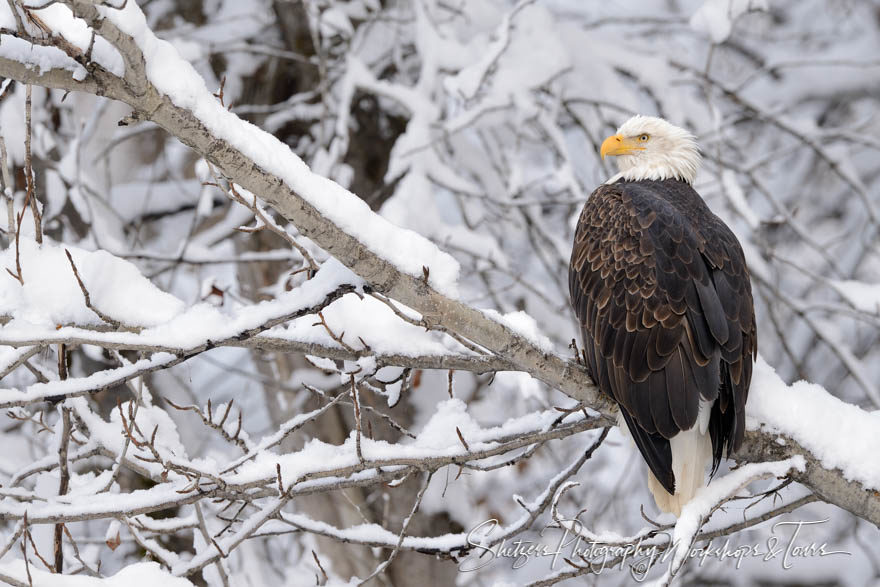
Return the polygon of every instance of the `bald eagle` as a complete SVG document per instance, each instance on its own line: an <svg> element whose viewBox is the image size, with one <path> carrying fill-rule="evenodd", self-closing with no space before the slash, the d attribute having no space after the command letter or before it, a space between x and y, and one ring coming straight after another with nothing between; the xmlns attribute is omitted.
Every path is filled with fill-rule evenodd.
<svg viewBox="0 0 880 587"><path fill-rule="evenodd" d="M701 160L694 136L658 117L634 116L601 145L601 157L617 156L620 172L592 193L579 216L570 264L569 279L571 301L580 325L588 371L600 390L614 399L620 410L618 418L621 428L629 433L650 468L648 485L660 510L677 515L704 483L710 458L714 475L726 450L727 457L742 444L745 424L744 413L757 343L750 279L741 246L729 228L712 212L692 186Z"/></svg>

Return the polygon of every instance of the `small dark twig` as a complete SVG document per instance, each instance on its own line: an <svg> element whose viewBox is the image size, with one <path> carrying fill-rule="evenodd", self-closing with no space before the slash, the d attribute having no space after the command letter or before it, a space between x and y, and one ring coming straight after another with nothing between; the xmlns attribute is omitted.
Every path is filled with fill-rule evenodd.
<svg viewBox="0 0 880 587"><path fill-rule="evenodd" d="M456 427L456 432L461 443L467 451L471 451L468 444L464 438L463 435L460 430L459 427Z"/></svg>
<svg viewBox="0 0 880 587"><path fill-rule="evenodd" d="M581 365L581 357L577 343L576 339L572 338L570 343L569 348L573 350L576 362Z"/></svg>
<svg viewBox="0 0 880 587"><path fill-rule="evenodd" d="M29 541L33 549L34 553L43 564L49 572L54 572L53 566L47 562L45 558L40 554L32 535L30 531L28 525L25 526L24 539Z"/></svg>
<svg viewBox="0 0 880 587"><path fill-rule="evenodd" d="M321 572L321 576L319 577L315 576L318 578L318 584L322 585L326 584L329 580L329 578L318 557L314 550L311 550L312 554L316 564Z"/></svg>
<svg viewBox="0 0 880 587"><path fill-rule="evenodd" d="M231 409L234 402L234 398L232 398L228 403L226 409L222 418L218 425L218 426L222 428L225 422L226 421Z"/></svg>
<svg viewBox="0 0 880 587"><path fill-rule="evenodd" d="M24 537L22 539L21 544L21 548L25 565L26 572L28 580L28 585L32 587L33 585L28 556L27 555L27 536L29 535L28 520L28 515L26 509L23 518Z"/></svg>
<svg viewBox="0 0 880 587"><path fill-rule="evenodd" d="M76 542L66 524L60 524L73 550L74 558L81 564L83 569L91 576L99 577L100 576L98 572L90 567L82 558Z"/></svg>
<svg viewBox="0 0 880 587"><path fill-rule="evenodd" d="M344 331L337 336L327 323L323 315L323 312L318 312L317 314L319 321L314 323L313 326L322 326L331 338L346 350L356 355L355 349L346 343L343 339L344 335Z"/></svg>
<svg viewBox="0 0 880 587"><path fill-rule="evenodd" d="M362 451L361 442L362 427L359 394L358 387L355 380L355 373L350 374L351 395L354 407L354 411L356 428L356 453L358 458L361 463L365 462Z"/></svg>
<svg viewBox="0 0 880 587"><path fill-rule="evenodd" d="M220 81L219 91L213 95L217 98L222 106L226 107L224 100L224 88L226 81L226 77L224 74Z"/></svg>
<svg viewBox="0 0 880 587"><path fill-rule="evenodd" d="M35 239L38 244L42 244L42 238L41 215L36 201L34 181L34 174L32 164L31 144L32 128L31 118L32 106L32 87L29 83L26 88L25 116L26 120L25 149L25 165L26 187L27 191L26 202L30 202L33 218L35 230Z"/></svg>
<svg viewBox="0 0 880 587"><path fill-rule="evenodd" d="M89 292L81 278L77 268L68 249L65 249L65 252L73 271L75 277L82 293L84 297L86 307L91 310L103 321L117 329L121 327L121 323L105 314L96 308L91 302L90 296Z"/></svg>
<svg viewBox="0 0 880 587"><path fill-rule="evenodd" d="M58 453L59 455L59 468L60 478L58 494L60 496L66 495L69 488L70 476L68 464L68 453L71 434L71 418L70 409L62 405L61 410L62 428ZM54 567L56 573L63 573L63 537L64 523L57 523L54 529ZM62 379L66 379L66 369L63 375Z"/></svg>
<svg viewBox="0 0 880 587"><path fill-rule="evenodd" d="M16 273L7 268L7 272L13 277L18 280L21 285L24 285L20 256L20 234L24 216L24 209L18 214L16 216L14 241L15 239L15 257ZM26 197L25 204L25 208L29 202Z"/></svg>
<svg viewBox="0 0 880 587"><path fill-rule="evenodd" d="M91 33L90 41L85 54L85 59L86 63L91 63L92 59L92 55L97 34L94 28Z"/></svg>
<svg viewBox="0 0 880 587"><path fill-rule="evenodd" d="M647 516L644 509L644 504L640 504L640 513L642 518L647 522L653 526L657 528L661 528L664 526Z"/></svg>
<svg viewBox="0 0 880 587"><path fill-rule="evenodd" d="M417 495L412 508L408 516L404 519L401 530L398 536L398 540L394 548L388 558L384 561L366 578L358 585L364 585L383 572L393 561L401 549L404 540L407 534L407 531L412 520L419 509L427 489L433 476L433 472L426 472L425 479Z"/></svg>
<svg viewBox="0 0 880 587"><path fill-rule="evenodd" d="M238 422L235 434L231 434L225 429L224 425L227 419L231 409L232 401L228 405L220 422L213 422L212 404L209 397L205 411L194 405L186 406L178 405L166 397L165 401L173 408L180 411L192 411L200 417L205 425L215 430L228 442L237 445L243 452L248 453L249 448L247 443L243 439L239 438L242 426L242 414L240 409L238 412Z"/></svg>

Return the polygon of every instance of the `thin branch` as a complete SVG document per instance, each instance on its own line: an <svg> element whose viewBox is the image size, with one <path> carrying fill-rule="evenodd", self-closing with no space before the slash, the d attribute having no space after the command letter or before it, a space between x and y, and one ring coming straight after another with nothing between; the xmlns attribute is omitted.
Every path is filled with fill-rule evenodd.
<svg viewBox="0 0 880 587"><path fill-rule="evenodd" d="M86 307L91 310L102 320L114 328L119 330L121 327L121 323L102 312L92 305L89 292L82 280L76 266L68 249L65 248L65 252L77 282L83 295Z"/></svg>
<svg viewBox="0 0 880 587"><path fill-rule="evenodd" d="M359 583L359 585L364 585L385 571L395 558L400 550L402 545L411 521L420 507L423 498L433 475L432 471L424 474L424 480L408 516L404 519L397 543L387 559L380 564L376 568L369 576Z"/></svg>
<svg viewBox="0 0 880 587"><path fill-rule="evenodd" d="M198 528L206 544L212 544L219 549L219 547L214 539L208 531L204 516L200 504L197 502L194 506L198 521ZM219 574L224 587L230 587L229 578L221 560L216 560L214 565Z"/></svg>
<svg viewBox="0 0 880 587"><path fill-rule="evenodd" d="M62 431L61 432L59 449L58 453L59 457L59 464L60 478L58 495L63 496L67 494L69 488L70 478L70 474L68 466L68 450L70 441L71 429L71 417L69 408L62 405L61 410ZM63 522L55 525L54 534L54 568L56 573L63 574L63 563L64 561L62 539L64 526Z"/></svg>
<svg viewBox="0 0 880 587"><path fill-rule="evenodd" d="M32 103L32 85L27 83L26 88L25 115L25 177L27 193L25 202L25 207L30 203L33 218L35 233L35 239L38 244L42 244L42 221L36 196L34 183L35 179L32 163L31 145L32 125L31 119Z"/></svg>

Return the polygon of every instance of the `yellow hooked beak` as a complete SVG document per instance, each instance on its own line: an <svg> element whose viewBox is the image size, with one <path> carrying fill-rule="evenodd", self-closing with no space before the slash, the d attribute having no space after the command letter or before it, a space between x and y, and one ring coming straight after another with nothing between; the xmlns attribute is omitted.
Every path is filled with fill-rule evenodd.
<svg viewBox="0 0 880 587"><path fill-rule="evenodd" d="M605 139L601 146L600 153L603 160L606 156L617 156L630 154L634 151L644 150L644 147L640 146L636 138L625 138L620 134L616 134Z"/></svg>

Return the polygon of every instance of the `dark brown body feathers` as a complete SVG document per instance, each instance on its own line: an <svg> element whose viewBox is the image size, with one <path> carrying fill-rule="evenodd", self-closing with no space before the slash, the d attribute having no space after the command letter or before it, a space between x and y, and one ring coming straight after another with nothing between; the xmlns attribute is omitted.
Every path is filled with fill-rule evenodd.
<svg viewBox="0 0 880 587"><path fill-rule="evenodd" d="M678 180L621 181L598 187L584 206L576 231L569 272L571 300L581 326L589 371L599 388L616 400L639 449L653 473L671 495L676 490L669 439L695 425L701 399L714 402L709 423L714 474L726 449L728 456L741 445L745 426L744 410L757 346L754 314L749 275L741 247L730 229L714 215L689 184Z"/></svg>

